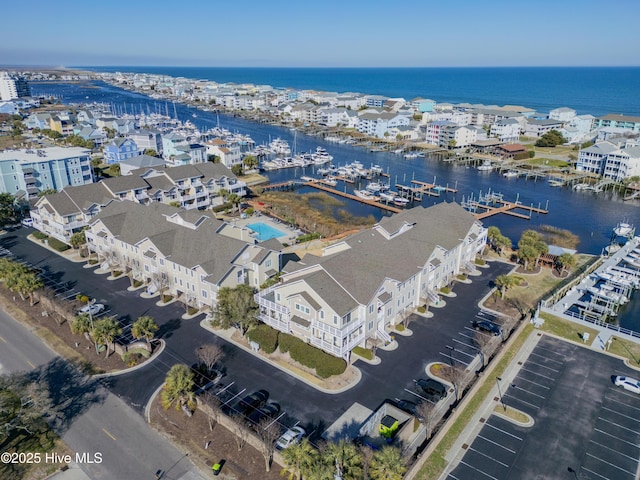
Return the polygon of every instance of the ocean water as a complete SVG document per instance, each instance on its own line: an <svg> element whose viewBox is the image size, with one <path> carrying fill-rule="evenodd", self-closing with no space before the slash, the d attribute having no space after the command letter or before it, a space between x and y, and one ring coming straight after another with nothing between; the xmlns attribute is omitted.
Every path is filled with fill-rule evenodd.
<svg viewBox="0 0 640 480"><path fill-rule="evenodd" d="M110 67L76 67L97 71L151 73L221 82L264 84L280 87L342 92L355 92L405 98L409 100L418 96L432 99L438 102L469 103L491 105L521 105L543 112L560 107L571 107L581 114L604 115L608 113L617 113L640 116L640 67L547 67L489 68L232 68L210 67L146 67L114 66Z"/></svg>

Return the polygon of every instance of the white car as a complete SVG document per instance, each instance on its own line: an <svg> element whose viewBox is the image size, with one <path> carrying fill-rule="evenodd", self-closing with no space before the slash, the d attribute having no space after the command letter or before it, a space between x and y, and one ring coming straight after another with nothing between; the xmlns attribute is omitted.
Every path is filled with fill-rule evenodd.
<svg viewBox="0 0 640 480"><path fill-rule="evenodd" d="M640 394L640 382L636 379L630 377L620 376L616 376L614 380L615 385L623 388L628 391L638 394Z"/></svg>
<svg viewBox="0 0 640 480"><path fill-rule="evenodd" d="M78 312L80 314L97 315L106 309L104 304L96 303L92 303L94 304L89 304L81 308Z"/></svg>
<svg viewBox="0 0 640 480"><path fill-rule="evenodd" d="M304 429L298 426L295 426L289 429L280 437L276 443L276 449L285 449L301 441L306 433Z"/></svg>
<svg viewBox="0 0 640 480"><path fill-rule="evenodd" d="M24 226L29 227L33 227L33 219L29 217L22 219L21 224Z"/></svg>

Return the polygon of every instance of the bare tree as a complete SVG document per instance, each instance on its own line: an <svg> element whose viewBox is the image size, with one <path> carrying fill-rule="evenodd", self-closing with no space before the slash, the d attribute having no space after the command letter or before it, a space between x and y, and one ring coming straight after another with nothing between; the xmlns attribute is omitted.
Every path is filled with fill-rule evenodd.
<svg viewBox="0 0 640 480"><path fill-rule="evenodd" d="M280 428L275 420L268 418L264 418L257 424L257 434L260 439L260 450L265 461L266 472L269 472L273 458L273 454L275 449L275 444L280 435Z"/></svg>
<svg viewBox="0 0 640 480"><path fill-rule="evenodd" d="M433 432L432 432L436 418L435 404L431 402L427 401L422 401L417 405L416 410L416 414L419 420L425 427L427 431L427 438L430 438L432 436Z"/></svg>
<svg viewBox="0 0 640 480"><path fill-rule="evenodd" d="M483 366L487 364L488 360L493 352L496 350L498 344L497 339L498 337L478 331L474 335L474 341L476 345L478 345L482 358Z"/></svg>
<svg viewBox="0 0 640 480"><path fill-rule="evenodd" d="M162 296L165 292L169 287L169 278L165 273L161 272L157 272L152 275L151 283L156 287L157 291L159 291Z"/></svg>
<svg viewBox="0 0 640 480"><path fill-rule="evenodd" d="M366 340L366 342L371 350L374 357L375 357L377 350L382 344L383 343L380 339L372 337L371 337Z"/></svg>
<svg viewBox="0 0 640 480"><path fill-rule="evenodd" d="M203 395L202 400L206 406L205 410L208 420L210 431L213 431L214 427L219 421L220 416L222 413L222 403L220 399L215 395L211 392L207 392Z"/></svg>
<svg viewBox="0 0 640 480"><path fill-rule="evenodd" d="M196 302L197 298L196 295L191 292L186 292L183 294L182 301L183 305L186 314L189 314L191 309L196 307Z"/></svg>
<svg viewBox="0 0 640 480"><path fill-rule="evenodd" d="M239 414L234 414L236 415L232 415L231 420L233 421L233 425L232 430L235 435L235 439L239 452L243 448L246 443L247 439L249 435L249 427L246 420L244 416Z"/></svg>
<svg viewBox="0 0 640 480"><path fill-rule="evenodd" d="M223 358L224 354L223 350L219 345L215 344L206 344L198 347L195 351L198 361L206 367L209 372L213 370L216 364Z"/></svg>
<svg viewBox="0 0 640 480"><path fill-rule="evenodd" d="M444 378L452 383L454 387L456 398L458 401L464 387L464 382L466 375L465 371L460 367L456 365L445 365L442 369L442 373Z"/></svg>

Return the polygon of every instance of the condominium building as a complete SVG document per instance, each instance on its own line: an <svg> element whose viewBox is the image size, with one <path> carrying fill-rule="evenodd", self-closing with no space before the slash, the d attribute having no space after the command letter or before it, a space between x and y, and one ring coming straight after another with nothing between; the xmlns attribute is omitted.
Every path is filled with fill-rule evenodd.
<svg viewBox="0 0 640 480"><path fill-rule="evenodd" d="M628 141L622 146L618 146L608 141L604 141L580 150L576 167L576 170L585 172L594 173L608 179L618 182L634 176L640 176L640 146L637 141Z"/></svg>
<svg viewBox="0 0 640 480"><path fill-rule="evenodd" d="M18 75L3 71L0 74L0 100L6 101L21 97L26 97L30 96L30 89L26 80Z"/></svg>

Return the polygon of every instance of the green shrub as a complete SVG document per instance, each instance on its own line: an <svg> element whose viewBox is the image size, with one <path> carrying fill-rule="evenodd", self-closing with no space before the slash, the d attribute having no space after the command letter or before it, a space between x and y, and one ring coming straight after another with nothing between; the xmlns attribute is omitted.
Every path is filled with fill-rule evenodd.
<svg viewBox="0 0 640 480"><path fill-rule="evenodd" d="M48 240L48 245L57 251L62 252L67 250L71 247L65 243L58 240L58 239L50 237Z"/></svg>
<svg viewBox="0 0 640 480"><path fill-rule="evenodd" d="M100 262L96 259L91 259L87 262L91 265L95 265L99 263Z"/></svg>
<svg viewBox="0 0 640 480"><path fill-rule="evenodd" d="M475 264L478 265L485 265L485 260L481 258L476 258L475 260Z"/></svg>
<svg viewBox="0 0 640 480"><path fill-rule="evenodd" d="M134 280L133 283L134 288L138 288L138 287L142 286L143 282L139 280Z"/></svg>
<svg viewBox="0 0 640 480"><path fill-rule="evenodd" d="M250 207L245 210L246 215L249 216L253 215L254 211L255 210L251 207Z"/></svg>
<svg viewBox="0 0 640 480"><path fill-rule="evenodd" d="M211 210L216 213L227 211L231 209L232 205L231 203L225 203L220 205L212 207Z"/></svg>
<svg viewBox="0 0 640 480"><path fill-rule="evenodd" d="M374 356L372 350L357 346L353 349L353 353L357 354L359 356L369 360L372 360Z"/></svg>
<svg viewBox="0 0 640 480"><path fill-rule="evenodd" d="M445 286L440 289L441 293L445 294L449 294L451 291L449 287L447 286Z"/></svg>
<svg viewBox="0 0 640 480"><path fill-rule="evenodd" d="M323 351L308 344L297 338L280 332L278 340L279 349L284 353L289 352L292 359L310 368L314 368L318 376L322 378L327 378L334 375L338 375L344 372L346 368L346 363L343 359L335 357Z"/></svg>
<svg viewBox="0 0 640 480"><path fill-rule="evenodd" d="M163 296L162 294L162 301L163 303L167 303L173 300L173 296L164 294Z"/></svg>
<svg viewBox="0 0 640 480"><path fill-rule="evenodd" d="M39 240L43 240L48 238L48 235L44 234L43 232L37 231L33 233L33 235L34 237Z"/></svg>
<svg viewBox="0 0 640 480"><path fill-rule="evenodd" d="M259 344L262 351L269 353L273 353L276 349L278 345L278 331L263 323L248 331L247 336L248 339Z"/></svg>
<svg viewBox="0 0 640 480"><path fill-rule="evenodd" d="M467 275L465 274L459 274L457 277L458 279L462 281L466 281L467 279Z"/></svg>
<svg viewBox="0 0 640 480"><path fill-rule="evenodd" d="M395 329L400 332L401 332L405 330L405 326L402 324L397 324L396 326L395 324Z"/></svg>
<svg viewBox="0 0 640 480"><path fill-rule="evenodd" d="M424 306L419 306L417 309L418 312L421 313L425 313L426 311L426 307Z"/></svg>
<svg viewBox="0 0 640 480"><path fill-rule="evenodd" d="M135 347L134 348L130 348L127 353L130 353L138 355L146 359L150 357L151 353L147 350L145 348Z"/></svg>

